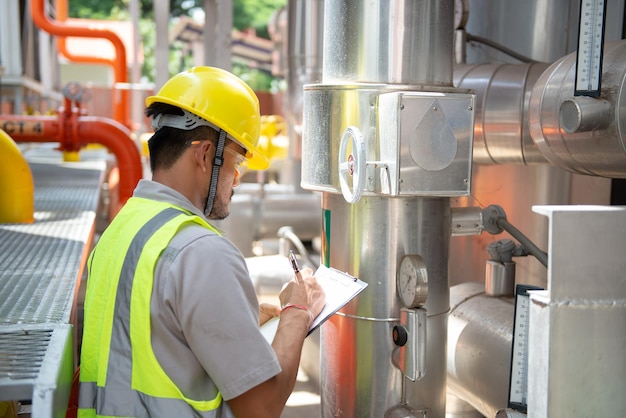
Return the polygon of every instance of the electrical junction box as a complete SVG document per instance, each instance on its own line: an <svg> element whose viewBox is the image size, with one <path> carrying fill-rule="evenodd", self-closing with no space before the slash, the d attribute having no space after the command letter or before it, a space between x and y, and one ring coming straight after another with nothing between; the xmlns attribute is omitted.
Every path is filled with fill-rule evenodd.
<svg viewBox="0 0 626 418"><path fill-rule="evenodd" d="M379 171L381 194L405 196L465 196L470 194L472 159L475 96L467 93L431 92L392 92L380 94L377 101L376 117L378 137L380 146L380 165L386 168Z"/></svg>

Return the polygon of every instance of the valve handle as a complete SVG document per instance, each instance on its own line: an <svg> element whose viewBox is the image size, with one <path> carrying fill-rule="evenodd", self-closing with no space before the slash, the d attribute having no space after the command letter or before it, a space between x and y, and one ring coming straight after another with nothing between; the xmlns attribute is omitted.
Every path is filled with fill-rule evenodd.
<svg viewBox="0 0 626 418"><path fill-rule="evenodd" d="M348 126L344 132L341 139L338 159L340 187L344 198L348 203L356 203L361 197L365 187L366 152L362 134L360 130L354 126ZM352 176L352 186L349 185L348 176ZM351 144L351 151L348 155L348 145Z"/></svg>

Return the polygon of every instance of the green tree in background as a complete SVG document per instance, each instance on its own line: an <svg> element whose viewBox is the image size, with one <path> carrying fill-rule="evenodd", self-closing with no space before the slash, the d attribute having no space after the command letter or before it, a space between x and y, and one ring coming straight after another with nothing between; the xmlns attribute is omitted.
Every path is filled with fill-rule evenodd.
<svg viewBox="0 0 626 418"><path fill-rule="evenodd" d="M123 16L127 16L129 0L69 0L69 15L76 18L107 19L118 19ZM203 0L170 0L170 12L173 17L177 17L183 15L188 15L195 9L203 7ZM139 4L142 18L149 19L153 17L153 2L163 0L140 0ZM234 0L235 3L240 0Z"/></svg>
<svg viewBox="0 0 626 418"><path fill-rule="evenodd" d="M233 0L233 27L238 30L254 29L258 36L269 39L268 26L272 14L286 4L286 0ZM130 20L129 0L68 0L69 16L76 18L110 20ZM154 80L155 66L154 48L155 44L154 12L153 3L160 0L139 0L140 18L139 28L144 51L144 61L142 71L142 75L150 81ZM233 72L241 77L257 91L277 90L278 80L269 73L259 70L250 68L242 62L233 61ZM191 16L196 11L203 8L204 0L170 0L170 14L174 19L181 16ZM173 74L181 70L181 67L190 67L191 57L185 56L181 45L171 45L170 50L170 73Z"/></svg>

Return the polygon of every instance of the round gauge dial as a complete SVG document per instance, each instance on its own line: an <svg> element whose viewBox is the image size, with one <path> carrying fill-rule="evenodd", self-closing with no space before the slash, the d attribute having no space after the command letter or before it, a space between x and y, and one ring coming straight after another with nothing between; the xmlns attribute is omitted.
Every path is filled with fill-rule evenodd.
<svg viewBox="0 0 626 418"><path fill-rule="evenodd" d="M426 265L421 256L412 254L414 255L405 255L402 259L399 266L397 276L397 289L398 295L406 308L415 308L421 306L425 303L428 291L427 270Z"/></svg>

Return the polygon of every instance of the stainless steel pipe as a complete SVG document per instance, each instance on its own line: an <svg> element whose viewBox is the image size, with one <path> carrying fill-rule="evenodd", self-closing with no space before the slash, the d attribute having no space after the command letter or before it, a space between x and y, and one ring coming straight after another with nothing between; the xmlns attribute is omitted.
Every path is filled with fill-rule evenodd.
<svg viewBox="0 0 626 418"><path fill-rule="evenodd" d="M497 298L486 295L484 285L480 283L468 282L451 287L450 292L450 313L448 323L448 353L447 357L448 379L448 388L487 417L494 417L498 410L507 407L514 309L514 298Z"/></svg>
<svg viewBox="0 0 626 418"><path fill-rule="evenodd" d="M456 87L471 89L476 92L476 109L475 114L473 159L475 163L493 164L518 163L547 163L546 159L539 151L531 138L529 126L529 109L530 93L536 82L549 64L496 64L458 65L454 67L454 83Z"/></svg>
<svg viewBox="0 0 626 418"><path fill-rule="evenodd" d="M452 76L453 13L453 1L412 1L400 0L373 2L344 0L340 1L325 1L323 83L339 82L421 85L428 87L439 86L451 86Z"/></svg>
<svg viewBox="0 0 626 418"><path fill-rule="evenodd" d="M574 99L574 75L576 67L576 54L571 54L557 61L545 71L535 84L531 94L529 119L531 135L539 150L550 162L566 170L582 174L614 178L626 178L626 40L607 43L604 49L602 76L602 89L600 98L595 99L595 106L586 101L584 106L579 106L577 111L582 112L577 116L586 128L580 129L579 123L567 124L568 105ZM570 133L566 132L573 126L577 127ZM589 119L596 119L596 123Z"/></svg>
<svg viewBox="0 0 626 418"><path fill-rule="evenodd" d="M394 199L378 197L364 197L355 205L347 205L341 195L324 193L322 200L326 232L323 261L338 269L349 272L368 282L368 289L359 298L323 326L321 336L321 391L322 417L383 417L387 410L404 401L415 410L427 410L430 416L443 418L445 406L446 372L446 327L449 302L447 272L449 225L450 212L448 198L414 198ZM395 287L396 267L403 254L420 254L428 266L429 282L429 295L425 306L428 313L426 358L427 369L425 377L415 382L408 381L392 363L392 355L395 348L391 334L393 326L399 322L399 306Z"/></svg>
<svg viewBox="0 0 626 418"><path fill-rule="evenodd" d="M352 0L325 0L324 5L324 30L322 83L304 87L303 158L302 184L305 188L322 192L322 262L357 276L369 284L368 289L321 329L321 391L322 417L380 418L400 408L415 416L443 417L445 413L447 317L449 298L447 271L451 216L448 191L433 187L427 191L441 197L424 197L423 190L402 189L403 197L391 197L384 187L385 162L379 162L382 154L391 149L403 155L393 160L405 165L397 170L404 176L415 176L419 165L409 153L411 147L430 146L436 155L442 132L433 126L443 126L448 143L461 149L470 142L473 112L471 97L453 98L452 67L453 1L405 1L368 2ZM401 303L397 295L396 278L399 263L406 254L420 255L428 269L428 297L424 306L427 312L426 371L423 378L412 382L391 360L397 348L392 339L392 327L399 324ZM413 104L416 118L424 121L425 132L399 129L387 138L389 147L381 145L380 130L392 127L380 123L379 100L382 94L399 92L398 102ZM340 186L340 159L346 132L355 132L352 147L347 147L352 163L365 165L366 192L353 200L348 199ZM438 185L436 179L447 178L442 172L449 161L419 177ZM448 99L452 108L466 111L462 124L453 124L454 113L439 105ZM434 103L421 113L421 103ZM361 132L364 154L357 152L361 145ZM414 123L409 114L404 123ZM466 161L471 156L459 152Z"/></svg>

